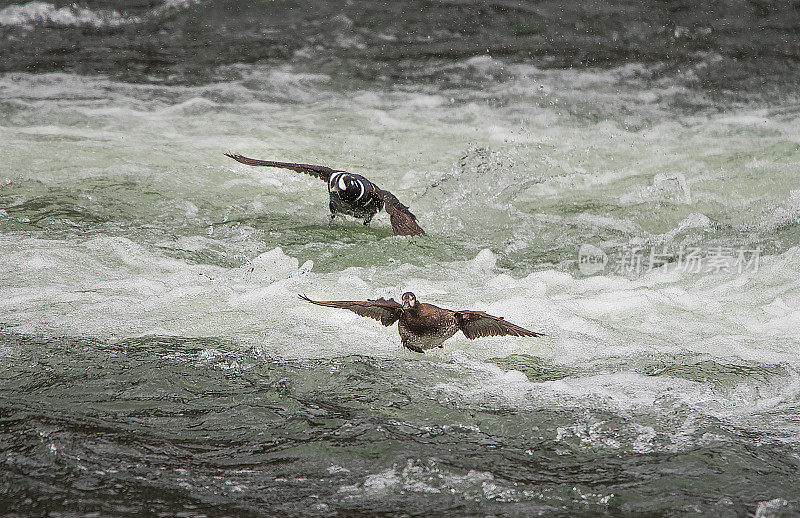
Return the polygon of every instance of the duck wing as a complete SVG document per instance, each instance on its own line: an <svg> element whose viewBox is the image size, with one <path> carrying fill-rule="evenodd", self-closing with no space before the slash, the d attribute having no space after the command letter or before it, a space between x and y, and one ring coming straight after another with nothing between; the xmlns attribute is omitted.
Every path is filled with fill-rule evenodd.
<svg viewBox="0 0 800 518"><path fill-rule="evenodd" d="M479 311L455 311L455 317L460 329L467 338L472 339L490 336L529 336L533 337L544 336L544 334L528 330L517 325L506 321L502 317L498 317Z"/></svg>
<svg viewBox="0 0 800 518"><path fill-rule="evenodd" d="M313 165L261 160L249 158L238 154L225 153L225 155L243 164L254 166L264 166L291 169L297 172L308 174L314 176L323 180L328 181L333 173L342 171L329 168L325 166Z"/></svg>
<svg viewBox="0 0 800 518"><path fill-rule="evenodd" d="M384 202L384 208L389 215L391 224L395 235L408 235L412 236L421 235L425 235L424 230L417 224L415 215L390 192L382 189L376 188L376 194L380 200Z"/></svg>
<svg viewBox="0 0 800 518"><path fill-rule="evenodd" d="M300 298L311 303L318 305L349 310L361 316L372 318L379 321L385 326L390 326L399 319L402 313L402 305L395 301L393 298L388 300L381 298L373 300L361 301L316 301L311 299L304 295L299 295Z"/></svg>

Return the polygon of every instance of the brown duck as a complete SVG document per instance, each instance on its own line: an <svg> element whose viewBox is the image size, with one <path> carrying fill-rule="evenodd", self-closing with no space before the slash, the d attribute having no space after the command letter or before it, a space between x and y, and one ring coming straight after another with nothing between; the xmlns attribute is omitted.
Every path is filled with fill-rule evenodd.
<svg viewBox="0 0 800 518"><path fill-rule="evenodd" d="M330 218L332 222L338 212L363 220L363 225L368 226L372 218L382 209L388 213L394 234L414 236L425 234L424 230L417 224L415 215L390 192L380 188L363 176L329 168L324 166L260 160L246 157L241 155L226 153L225 155L241 163L253 166L264 166L289 169L316 177L325 181L328 185Z"/></svg>
<svg viewBox="0 0 800 518"><path fill-rule="evenodd" d="M303 295L299 295L302 299L317 305L350 310L359 315L379 320L384 326L389 326L398 321L398 329L403 346L415 352L423 353L426 348L443 347L443 342L461 330L468 339L491 336L529 336L534 337L545 336L541 333L531 331L506 321L501 317L496 317L480 311L454 311L418 301L413 293L407 292L402 295L402 306L392 298L388 300L382 298L364 301L314 301Z"/></svg>

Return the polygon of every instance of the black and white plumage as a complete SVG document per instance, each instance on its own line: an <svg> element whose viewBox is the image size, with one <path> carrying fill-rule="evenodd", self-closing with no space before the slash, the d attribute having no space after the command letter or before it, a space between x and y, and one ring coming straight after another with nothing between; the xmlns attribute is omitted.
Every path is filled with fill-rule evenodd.
<svg viewBox="0 0 800 518"><path fill-rule="evenodd" d="M397 322L402 345L412 351L422 353L426 349L442 346L443 342L461 330L468 339L492 336L541 337L542 333L531 331L498 317L479 311L468 310L454 311L418 301L413 293L407 292L402 295L403 305L392 299L382 298L364 301L317 301L300 294L301 299L317 305L350 310L358 315L375 319L385 326L390 326Z"/></svg>
<svg viewBox="0 0 800 518"><path fill-rule="evenodd" d="M265 166L289 169L314 176L327 182L331 220L339 213L345 214L363 220L364 225L368 225L371 220L381 209L386 209L395 235L425 235L424 230L416 223L416 216L391 193L380 188L363 176L322 166L252 159L241 155L226 153L225 155L241 163L253 166Z"/></svg>

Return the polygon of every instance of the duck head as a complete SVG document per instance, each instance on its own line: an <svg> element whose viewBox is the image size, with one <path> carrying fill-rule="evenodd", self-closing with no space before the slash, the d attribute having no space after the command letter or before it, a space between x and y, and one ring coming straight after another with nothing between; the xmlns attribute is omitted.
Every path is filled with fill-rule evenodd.
<svg viewBox="0 0 800 518"><path fill-rule="evenodd" d="M403 309L406 310L411 308L415 308L417 306L418 302L415 296L412 292L407 292L402 295L403 305Z"/></svg>
<svg viewBox="0 0 800 518"><path fill-rule="evenodd" d="M342 200L349 202L354 202L363 194L364 188L362 184L348 174L342 174L331 182L331 190L337 193Z"/></svg>

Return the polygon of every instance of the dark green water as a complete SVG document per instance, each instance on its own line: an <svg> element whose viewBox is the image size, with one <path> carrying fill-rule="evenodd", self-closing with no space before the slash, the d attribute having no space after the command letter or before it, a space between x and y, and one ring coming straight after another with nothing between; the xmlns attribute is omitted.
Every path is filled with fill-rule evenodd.
<svg viewBox="0 0 800 518"><path fill-rule="evenodd" d="M752 513L750 502L794 492L794 476L800 462L792 446L772 435L731 426L724 418L698 417L675 397L663 396L652 408L621 412L601 399L583 399L566 394L560 402L537 386L568 384L577 377L643 376L671 386L670 377L716 384L723 392L743 383L759 383L788 377L787 370L763 365L746 368L685 357L682 372L658 372L661 365L673 363L674 357L649 357L560 368L526 355L483 363L461 353L450 362L346 356L327 360L284 360L218 340L151 337L109 343L74 339L43 340L11 335L3 339L3 350L14 349L14 366L6 370L2 393L3 442L8 445L2 482L4 507L18 514L67 513L202 515L250 514L321 515L423 515L432 512L465 515L614 515L658 513L726 515ZM521 369L514 379L495 365ZM502 381L509 386L495 390L485 386Z"/></svg>

